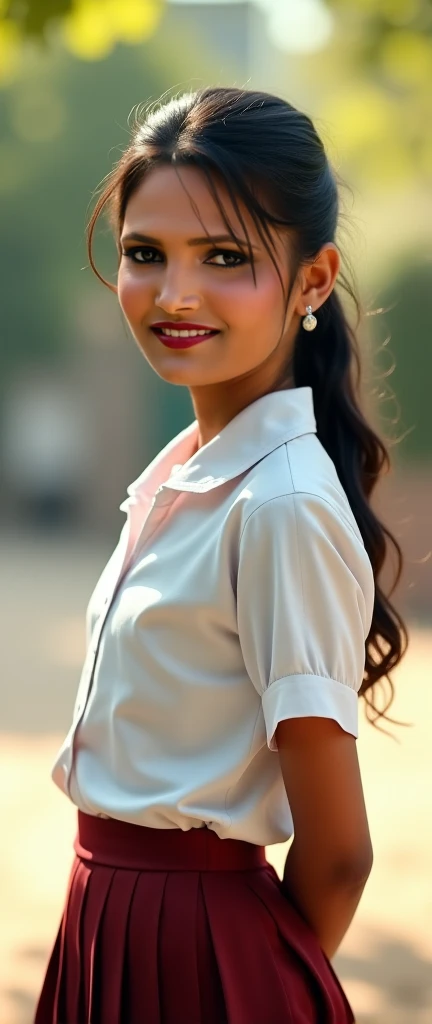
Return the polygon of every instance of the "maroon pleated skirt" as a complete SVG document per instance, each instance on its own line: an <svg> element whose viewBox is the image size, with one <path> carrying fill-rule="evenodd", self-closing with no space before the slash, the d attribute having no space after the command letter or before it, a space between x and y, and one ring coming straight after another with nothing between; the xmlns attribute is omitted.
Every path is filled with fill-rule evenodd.
<svg viewBox="0 0 432 1024"><path fill-rule="evenodd" d="M45 976L33 1024L354 1024L354 1015L336 973L312 931L284 893L276 871L266 858L265 847L231 838L222 840L208 827L186 830L149 828L112 819L103 819L78 812L78 831L74 844L75 853L62 918Z"/></svg>

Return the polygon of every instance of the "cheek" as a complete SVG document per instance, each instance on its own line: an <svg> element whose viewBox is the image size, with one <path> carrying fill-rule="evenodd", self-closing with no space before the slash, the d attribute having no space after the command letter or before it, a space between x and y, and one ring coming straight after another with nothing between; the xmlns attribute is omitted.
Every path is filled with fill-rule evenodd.
<svg viewBox="0 0 432 1024"><path fill-rule="evenodd" d="M127 271L119 270L117 281L117 291L119 303L127 319L131 321L137 320L146 312L149 302L149 290L142 281L136 276Z"/></svg>
<svg viewBox="0 0 432 1024"><path fill-rule="evenodd" d="M242 322L246 327L255 324L266 325L270 328L280 324L283 313L283 298L279 279L267 271L257 273L256 287L251 276L239 282L231 298L232 308L232 322L237 324L240 329Z"/></svg>

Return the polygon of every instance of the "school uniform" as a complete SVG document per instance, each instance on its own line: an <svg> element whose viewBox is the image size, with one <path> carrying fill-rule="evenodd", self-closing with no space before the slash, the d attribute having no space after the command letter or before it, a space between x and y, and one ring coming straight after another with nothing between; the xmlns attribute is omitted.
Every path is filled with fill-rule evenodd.
<svg viewBox="0 0 432 1024"><path fill-rule="evenodd" d="M337 976L309 926L292 905L265 854L265 846L286 841L294 830L274 734L281 719L308 715L334 718L344 730L358 737L358 701L374 599L374 577L359 529L333 464L317 437L311 387L269 393L249 405L199 451L197 420L171 440L129 488L120 508L127 516L117 544L90 597L86 619L87 649L70 730L53 765L53 780L78 809L78 833L62 920L48 966L33 1024L352 1024L354 1015Z"/></svg>

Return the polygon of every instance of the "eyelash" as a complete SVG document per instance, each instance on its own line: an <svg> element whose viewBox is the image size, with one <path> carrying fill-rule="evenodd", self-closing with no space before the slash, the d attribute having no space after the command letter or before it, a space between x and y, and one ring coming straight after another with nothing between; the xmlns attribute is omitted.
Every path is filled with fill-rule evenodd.
<svg viewBox="0 0 432 1024"><path fill-rule="evenodd" d="M217 255L221 255L235 258L240 260L241 262L234 265L233 264L225 266L214 264L212 265L224 269L236 269L249 261L246 257L241 254L230 250L216 249L211 252L207 258L213 257ZM158 253L158 250L152 247L141 247L132 247L126 251L122 250L122 256L129 258L138 265L150 265L155 261L140 261L133 258L137 252L149 252Z"/></svg>

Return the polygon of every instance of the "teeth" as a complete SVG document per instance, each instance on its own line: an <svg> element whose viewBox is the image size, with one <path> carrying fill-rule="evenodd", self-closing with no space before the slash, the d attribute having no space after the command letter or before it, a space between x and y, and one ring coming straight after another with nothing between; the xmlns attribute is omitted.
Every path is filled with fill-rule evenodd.
<svg viewBox="0 0 432 1024"><path fill-rule="evenodd" d="M183 338L209 335L212 331L202 330L182 330L168 329L162 328L161 333L167 336L178 337L185 337Z"/></svg>

